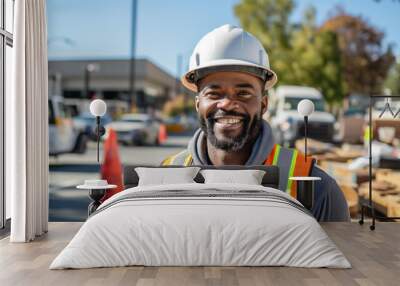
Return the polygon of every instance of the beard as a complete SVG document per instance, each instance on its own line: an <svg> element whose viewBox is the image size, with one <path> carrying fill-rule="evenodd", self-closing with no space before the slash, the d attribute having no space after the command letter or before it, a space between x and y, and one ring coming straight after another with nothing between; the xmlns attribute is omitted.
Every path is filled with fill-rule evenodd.
<svg viewBox="0 0 400 286"><path fill-rule="evenodd" d="M227 111L219 110L208 115L208 117L204 118L199 115L200 127L207 137L209 141L215 148L223 150L229 152L236 152L244 148L247 144L252 142L257 137L259 132L261 128L262 121L261 112L255 115L253 119L251 120L250 116L247 114L238 113L233 111ZM243 118L243 122L242 129L239 135L232 137L226 137L223 139L218 139L214 131L214 126L216 122L215 116L240 116Z"/></svg>

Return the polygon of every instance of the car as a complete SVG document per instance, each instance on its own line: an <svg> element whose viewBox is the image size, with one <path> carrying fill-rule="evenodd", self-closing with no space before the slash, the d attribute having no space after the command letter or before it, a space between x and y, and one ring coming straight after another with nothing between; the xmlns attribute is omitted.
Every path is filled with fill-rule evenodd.
<svg viewBox="0 0 400 286"><path fill-rule="evenodd" d="M289 147L293 147L296 140L305 136L304 119L298 112L297 107L298 103L304 99L309 99L314 103L315 109L314 113L309 116L307 134L309 138L327 142L333 142L337 126L335 125L336 121L333 115L325 110L325 101L322 94L316 89L311 87L295 86L279 86L273 94L273 106L270 112L270 122L276 139L278 143Z"/></svg>
<svg viewBox="0 0 400 286"><path fill-rule="evenodd" d="M49 156L55 156L67 153L76 153L81 154L86 152L88 138L85 132L85 130L74 124L74 122L68 109L64 104L63 97L56 95L50 96L48 102L49 118Z"/></svg>
<svg viewBox="0 0 400 286"><path fill-rule="evenodd" d="M112 129L116 132L118 137L118 141L125 144L136 145L159 145L159 136L160 122L153 117L147 114L141 114L131 113L122 115L120 119L117 121L112 122L106 125L106 130L105 139L107 138L109 130Z"/></svg>

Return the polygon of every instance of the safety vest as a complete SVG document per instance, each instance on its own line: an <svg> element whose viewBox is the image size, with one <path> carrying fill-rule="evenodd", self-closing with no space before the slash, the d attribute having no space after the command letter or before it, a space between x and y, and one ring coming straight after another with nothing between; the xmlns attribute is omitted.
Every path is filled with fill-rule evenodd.
<svg viewBox="0 0 400 286"><path fill-rule="evenodd" d="M288 148L275 144L272 150L264 162L264 165L274 165L279 167L279 189L288 193L293 197L296 197L297 191L296 192L297 187L295 183L288 178L295 176L309 176L316 159L307 156L307 162L305 159L305 155L295 149ZM172 165L177 165L188 166L193 165L193 158L189 151L186 149L177 154L171 156L165 159L161 164L165 166Z"/></svg>

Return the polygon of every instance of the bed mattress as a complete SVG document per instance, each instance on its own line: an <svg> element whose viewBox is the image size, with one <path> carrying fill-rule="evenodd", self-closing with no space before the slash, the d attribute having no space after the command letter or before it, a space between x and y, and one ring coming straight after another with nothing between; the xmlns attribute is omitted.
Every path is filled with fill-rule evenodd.
<svg viewBox="0 0 400 286"><path fill-rule="evenodd" d="M313 217L299 202L277 189L254 185L224 184L204 184L193 183L189 184L143 186L128 189L112 197L103 203L95 213L91 215L71 241L50 265L50 269L110 267L137 265L152 266L276 266L350 268L350 264Z"/></svg>

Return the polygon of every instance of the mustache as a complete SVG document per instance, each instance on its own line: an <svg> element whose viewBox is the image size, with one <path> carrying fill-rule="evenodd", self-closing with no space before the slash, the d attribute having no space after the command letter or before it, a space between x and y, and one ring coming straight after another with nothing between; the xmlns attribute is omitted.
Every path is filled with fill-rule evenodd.
<svg viewBox="0 0 400 286"><path fill-rule="evenodd" d="M247 118L248 120L250 116L247 114L241 113L234 111L227 111L219 109L211 113L207 116L207 120L212 120L210 121L216 120L214 119L218 117L231 116L235 116L242 117L246 120Z"/></svg>
<svg viewBox="0 0 400 286"><path fill-rule="evenodd" d="M201 129L206 135L211 144L218 149L225 150L231 152L237 151L242 149L247 143L256 138L259 132L262 120L261 113L254 116L253 121L248 114L231 111L221 110L217 110L212 112L206 117L198 116ZM243 118L243 127L241 133L237 136L233 138L228 138L218 139L214 132L214 126L217 120L216 117L220 116L239 116Z"/></svg>

